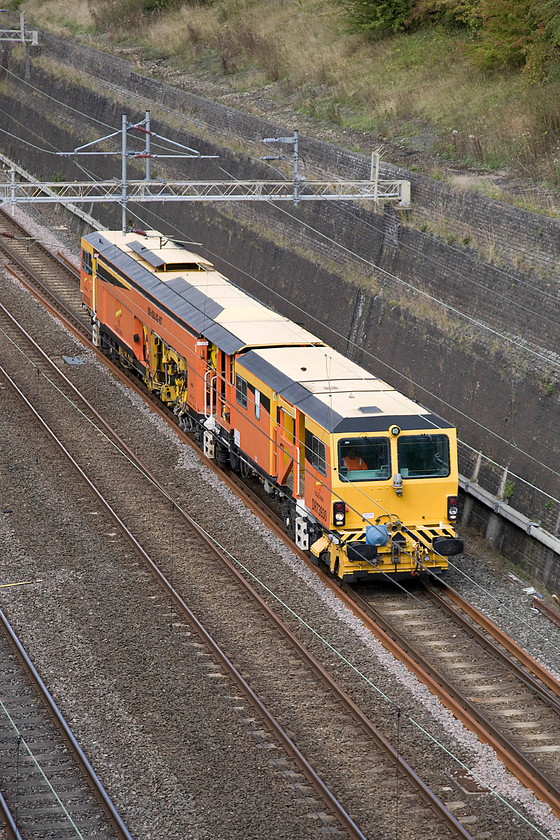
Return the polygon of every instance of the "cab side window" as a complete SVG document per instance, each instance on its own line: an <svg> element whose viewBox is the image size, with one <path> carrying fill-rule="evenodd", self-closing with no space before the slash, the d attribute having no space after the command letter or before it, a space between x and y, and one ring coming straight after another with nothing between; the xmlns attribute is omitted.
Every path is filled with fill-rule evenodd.
<svg viewBox="0 0 560 840"><path fill-rule="evenodd" d="M307 430L305 432L305 457L314 468L323 475L327 476L326 445Z"/></svg>
<svg viewBox="0 0 560 840"><path fill-rule="evenodd" d="M89 275L92 275L92 256L90 252L83 250L82 253L82 268L84 272Z"/></svg>
<svg viewBox="0 0 560 840"><path fill-rule="evenodd" d="M236 375L236 402L244 408L246 409L248 404L248 399L247 394L248 392L247 381L242 378L238 375Z"/></svg>

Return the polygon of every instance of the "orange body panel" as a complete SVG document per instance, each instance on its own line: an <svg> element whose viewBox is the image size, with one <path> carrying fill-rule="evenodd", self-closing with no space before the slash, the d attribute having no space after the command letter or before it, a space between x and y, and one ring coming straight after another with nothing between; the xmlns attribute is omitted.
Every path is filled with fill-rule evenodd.
<svg viewBox="0 0 560 840"><path fill-rule="evenodd" d="M80 278L80 286L82 297L82 302L85 307L91 310L93 308L92 291L93 281L92 276L85 273L83 269L81 269Z"/></svg>
<svg viewBox="0 0 560 840"><path fill-rule="evenodd" d="M331 488L330 471L327 469L327 476L322 475L319 471L312 466L309 461L305 461L305 502L308 508L315 517L327 528L331 527L333 497ZM327 447L327 463L330 463L330 453Z"/></svg>
<svg viewBox="0 0 560 840"><path fill-rule="evenodd" d="M207 341L200 340L134 289L129 289L107 283L97 276L94 290L92 278L82 271L81 286L83 303L89 309L95 309L98 320L112 331L140 362L150 365L150 354L144 342L144 326L148 333L153 333L174 349L185 358L192 372L189 394L189 403L197 412L204 413L205 395L204 379L207 367L206 356Z"/></svg>
<svg viewBox="0 0 560 840"><path fill-rule="evenodd" d="M240 449L252 459L258 466L269 474L273 474L271 454L271 441L272 419L269 413L261 405L260 410L256 411L256 403L254 394L249 390L247 397L247 407L245 408L236 401L236 389L232 386L230 396L230 405L231 427L237 429ZM237 370L243 370L237 366Z"/></svg>

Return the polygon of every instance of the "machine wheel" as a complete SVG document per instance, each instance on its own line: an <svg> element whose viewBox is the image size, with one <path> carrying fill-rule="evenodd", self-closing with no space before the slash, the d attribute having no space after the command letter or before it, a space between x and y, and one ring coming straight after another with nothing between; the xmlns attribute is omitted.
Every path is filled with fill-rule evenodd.
<svg viewBox="0 0 560 840"><path fill-rule="evenodd" d="M295 502L291 499L287 499L283 502L282 509L282 517L286 528L291 537L295 539Z"/></svg>
<svg viewBox="0 0 560 840"><path fill-rule="evenodd" d="M215 459L218 465L222 468L226 466L228 461L229 452L228 448L219 442L217 442L215 448Z"/></svg>

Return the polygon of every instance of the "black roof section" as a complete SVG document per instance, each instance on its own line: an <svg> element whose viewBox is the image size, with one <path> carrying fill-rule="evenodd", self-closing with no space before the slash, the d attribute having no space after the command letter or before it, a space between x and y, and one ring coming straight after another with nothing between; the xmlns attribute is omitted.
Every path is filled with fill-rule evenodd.
<svg viewBox="0 0 560 840"><path fill-rule="evenodd" d="M391 426L396 425L403 431L417 430L421 431L425 430L437 433L438 429L451 427L451 424L434 414L426 414L394 415L380 415L365 417L350 417L342 419L331 431L338 433L384 431L388 432Z"/></svg>
<svg viewBox="0 0 560 840"><path fill-rule="evenodd" d="M315 396L303 385L295 381L263 359L254 351L248 351L238 360L240 364L268 385L285 399L299 408L323 427L329 431L334 431L336 426L343 421L343 417L336 412L329 409L327 405Z"/></svg>
<svg viewBox="0 0 560 840"><path fill-rule="evenodd" d="M113 266L147 297L159 306L172 318L199 332L230 356L246 345L236 336L214 320L223 310L222 306L207 296L182 277L176 277L168 282L161 279L124 252L117 246L112 244L98 231L84 238L99 254L105 260ZM145 254L141 252L142 258L147 259Z"/></svg>
<svg viewBox="0 0 560 840"><path fill-rule="evenodd" d="M128 243L129 247L156 269L160 268L166 263L163 259L141 243L135 240L135 241Z"/></svg>
<svg viewBox="0 0 560 840"><path fill-rule="evenodd" d="M261 357L257 351L249 350L240 357L238 363L257 377L285 399L319 424L330 433L389 431L391 425L397 425L403 430L431 430L435 432L441 428L449 428L451 424L432 413L423 414L393 415L372 412L373 407L368 407L368 415L360 417L344 417L329 407L328 402L317 397L301 383L297 382Z"/></svg>

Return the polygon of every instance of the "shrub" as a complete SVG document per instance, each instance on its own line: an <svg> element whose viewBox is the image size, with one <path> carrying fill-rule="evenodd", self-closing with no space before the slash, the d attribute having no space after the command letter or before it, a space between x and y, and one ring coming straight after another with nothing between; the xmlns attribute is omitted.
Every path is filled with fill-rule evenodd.
<svg viewBox="0 0 560 840"><path fill-rule="evenodd" d="M560 12L557 0L337 0L345 11L350 30L376 39L415 27L441 25L466 28L471 31L473 40L468 52L473 62L482 69L523 69L532 81L541 81L553 71L560 76Z"/></svg>
<svg viewBox="0 0 560 840"><path fill-rule="evenodd" d="M395 33L404 29L410 20L414 5L413 0L338 0L345 10L350 31L360 32L371 38L376 39Z"/></svg>

